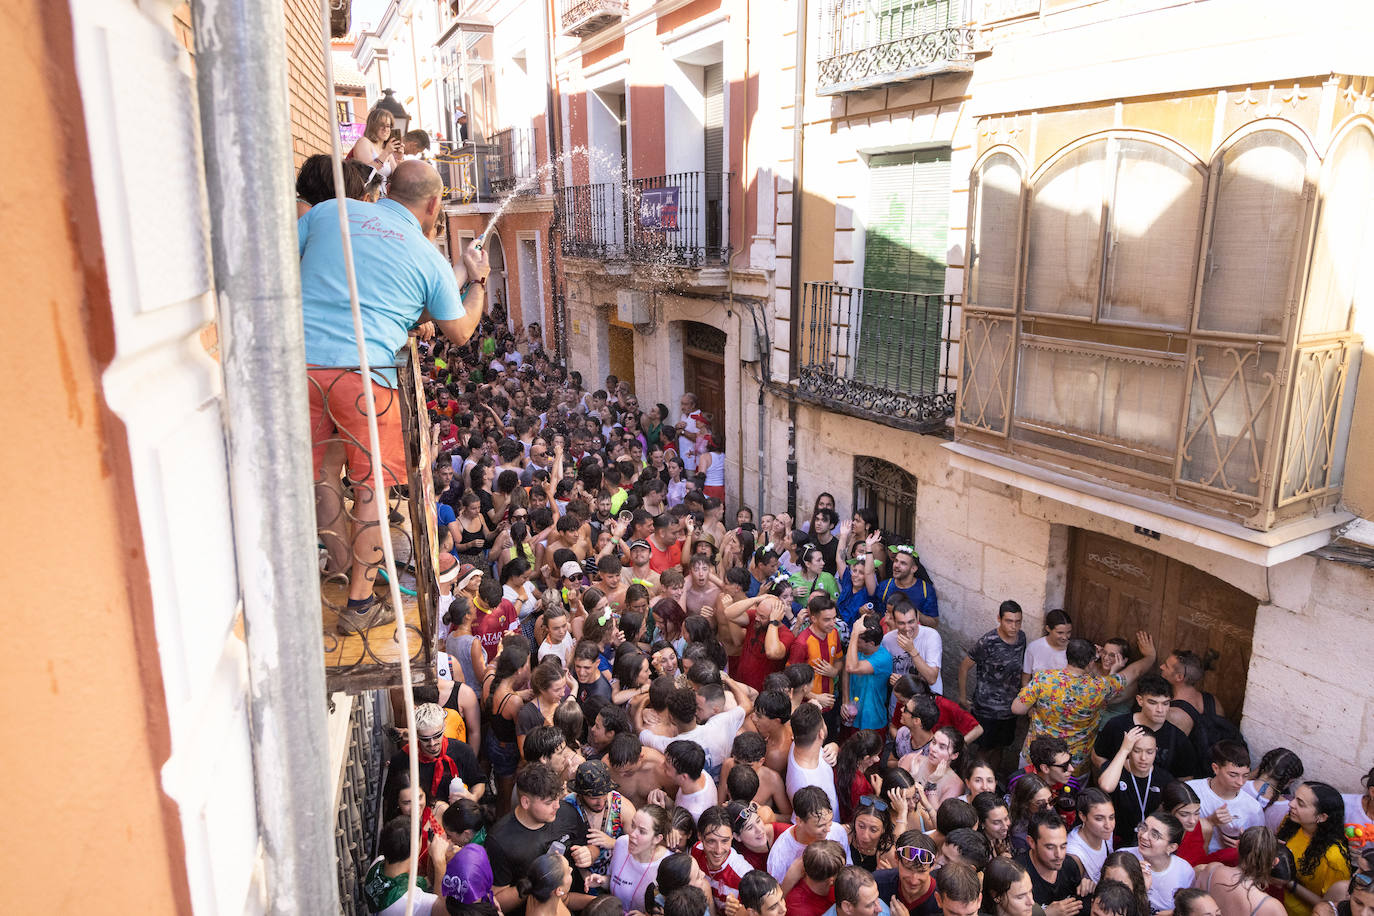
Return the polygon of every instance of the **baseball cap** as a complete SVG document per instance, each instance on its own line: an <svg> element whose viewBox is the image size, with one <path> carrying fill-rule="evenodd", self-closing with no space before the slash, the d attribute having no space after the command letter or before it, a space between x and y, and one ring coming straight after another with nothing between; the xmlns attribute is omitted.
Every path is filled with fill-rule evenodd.
<svg viewBox="0 0 1374 916"><path fill-rule="evenodd" d="M648 549L652 550L652 547L648 541L643 539L636 539L630 543L629 547L632 550L640 548Z"/></svg>
<svg viewBox="0 0 1374 916"><path fill-rule="evenodd" d="M579 795L603 795L608 793L614 788L609 768L602 760L589 760L578 766L572 781L572 791Z"/></svg>
<svg viewBox="0 0 1374 916"><path fill-rule="evenodd" d="M581 577L583 573L581 565L576 560L567 560L560 568L560 576L564 578L574 578Z"/></svg>

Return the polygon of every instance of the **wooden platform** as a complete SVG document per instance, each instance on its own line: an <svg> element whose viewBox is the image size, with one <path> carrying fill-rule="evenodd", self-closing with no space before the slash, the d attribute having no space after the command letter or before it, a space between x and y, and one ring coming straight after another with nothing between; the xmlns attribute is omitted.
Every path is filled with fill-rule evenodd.
<svg viewBox="0 0 1374 916"><path fill-rule="evenodd" d="M368 631L366 640L359 634L336 635L337 612L333 608L347 603L346 586L342 583L322 583L325 665L331 674L333 669L354 670L360 666L383 664L398 665L401 657L400 647L395 640L395 632L402 615L398 613L396 622L383 624ZM424 657L418 604L415 598L402 594L404 620L410 625L407 634L413 664L421 664Z"/></svg>

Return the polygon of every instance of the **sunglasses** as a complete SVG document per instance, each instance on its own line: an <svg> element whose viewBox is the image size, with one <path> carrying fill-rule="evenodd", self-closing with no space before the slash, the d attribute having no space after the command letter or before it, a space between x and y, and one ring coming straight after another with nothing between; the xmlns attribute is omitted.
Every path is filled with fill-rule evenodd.
<svg viewBox="0 0 1374 916"><path fill-rule="evenodd" d="M859 800L860 807L870 807L877 811L887 811L889 806L886 802L872 795L864 795Z"/></svg>
<svg viewBox="0 0 1374 916"><path fill-rule="evenodd" d="M751 802L735 817L734 828L737 831L747 825L750 820L757 816L758 810L758 806L757 802Z"/></svg>
<svg viewBox="0 0 1374 916"><path fill-rule="evenodd" d="M935 853L919 846L903 846L897 848L895 852L899 862L922 867L928 867L934 864L935 858Z"/></svg>
<svg viewBox="0 0 1374 916"><path fill-rule="evenodd" d="M1363 889L1368 889L1374 886L1374 873L1368 872L1357 872L1351 877L1354 884Z"/></svg>

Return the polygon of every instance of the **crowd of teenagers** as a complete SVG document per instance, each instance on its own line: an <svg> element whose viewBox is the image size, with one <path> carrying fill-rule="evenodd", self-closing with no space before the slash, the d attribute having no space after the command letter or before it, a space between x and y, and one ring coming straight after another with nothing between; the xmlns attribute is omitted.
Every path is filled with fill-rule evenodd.
<svg viewBox="0 0 1374 916"><path fill-rule="evenodd" d="M1352 795L1304 777L1299 755L1279 747L1256 759L1202 684L1208 662L1182 646L1160 658L1148 633L1099 645L1077 638L1064 610L1044 614L1044 636L1028 641L1016 601L1002 603L994 627L969 647L956 673L944 676L937 593L915 549L892 538L868 509L842 520L827 493L803 521L740 507L727 521L721 486L724 449L690 393L676 407L639 403L623 379L593 389L545 353L538 325L510 334L498 309L463 347L437 337L423 346L440 538L439 688L418 691L419 786L406 785L406 751L392 761L379 852L365 887L374 910L401 913L406 888L411 805L423 805L421 913L623 916L974 916L1151 916L1374 916L1374 842L1374 769Z"/></svg>
<svg viewBox="0 0 1374 916"><path fill-rule="evenodd" d="M640 403L625 379L594 387L546 353L538 325L510 334L500 307L486 308L487 257L472 245L451 265L432 243L442 226L442 184L432 165L392 153L383 200L355 168L344 174L358 302L373 379L360 378L338 209L323 162L307 163L298 182L302 299L317 495L328 570L348 570L348 596L335 627L348 636L396 619L375 581L379 541L364 391L375 393L383 486L407 484L393 360L413 328L422 341L440 544L437 688L416 688L417 784L409 785L408 741L389 763L377 853L362 888L371 911L404 913L413 853L421 891L417 913L466 916L955 916L1374 916L1374 768L1348 796L1326 782L1306 780L1299 754L1276 747L1257 759L1203 684L1209 660L1180 645L1161 658L1149 634L1092 644L1061 609L1043 613L1044 635L1029 641L1013 595L948 673L936 589L915 548L883 530L871 509L841 519L829 493L802 519L740 507L726 521L724 436L689 392L675 406ZM345 533L340 524L345 479L354 508ZM421 848L411 850L409 822L420 808Z"/></svg>

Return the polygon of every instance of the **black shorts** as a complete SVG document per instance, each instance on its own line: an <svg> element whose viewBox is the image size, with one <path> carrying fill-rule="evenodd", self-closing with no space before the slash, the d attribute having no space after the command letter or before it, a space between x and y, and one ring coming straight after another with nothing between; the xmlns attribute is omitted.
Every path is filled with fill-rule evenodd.
<svg viewBox="0 0 1374 916"><path fill-rule="evenodd" d="M976 743L979 747L989 749L1002 749L1010 746L1014 740L1018 722L1018 717L1000 718L983 717L977 716L978 720L984 731Z"/></svg>

